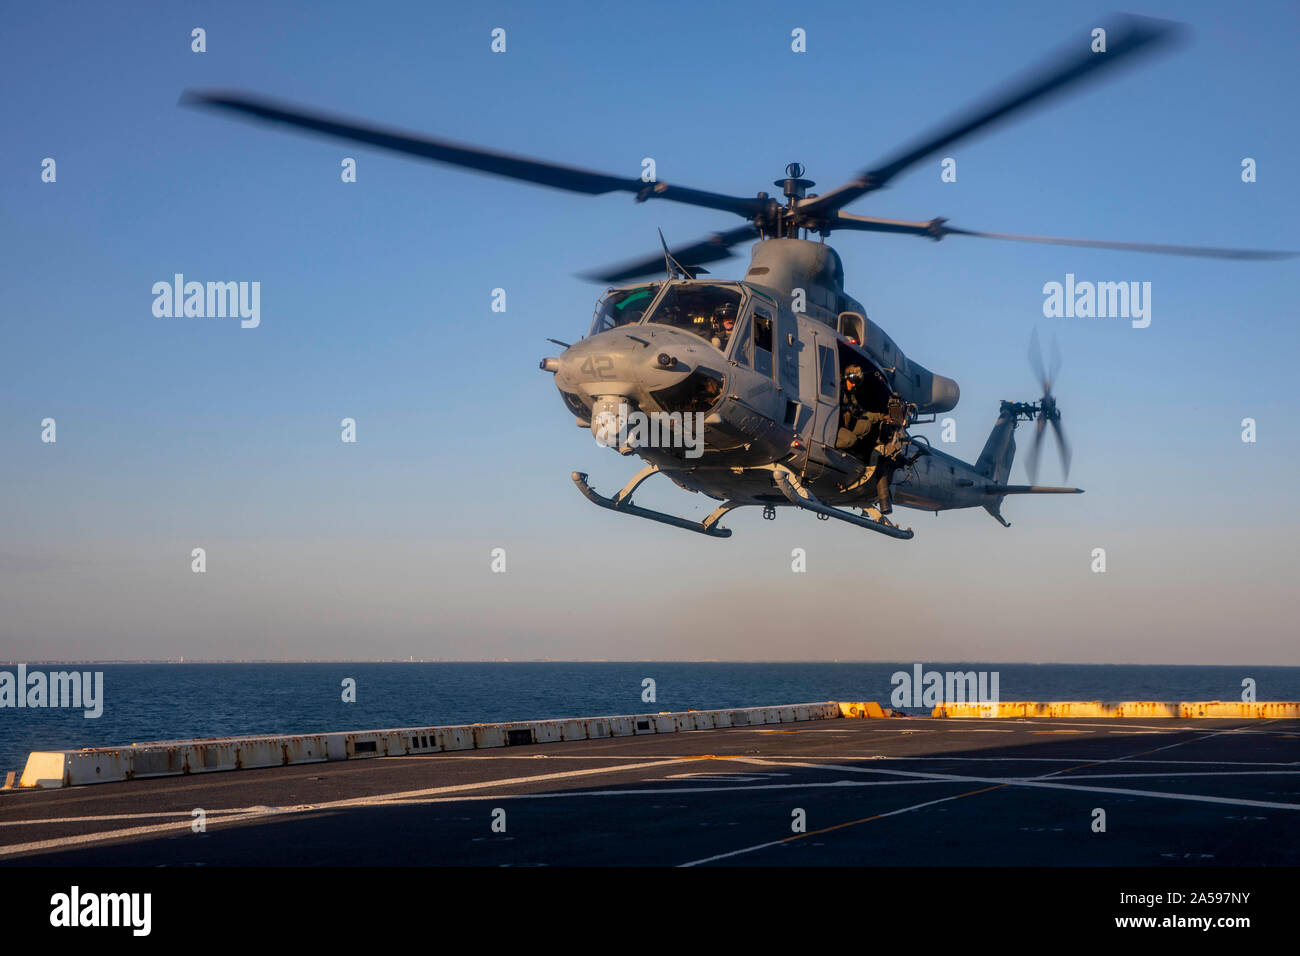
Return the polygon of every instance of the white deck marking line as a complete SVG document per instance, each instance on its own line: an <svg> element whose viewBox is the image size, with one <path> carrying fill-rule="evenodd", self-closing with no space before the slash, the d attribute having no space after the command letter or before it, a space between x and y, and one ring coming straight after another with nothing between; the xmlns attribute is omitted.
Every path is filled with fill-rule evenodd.
<svg viewBox="0 0 1300 956"><path fill-rule="evenodd" d="M845 789L880 786L946 784L950 781L927 779L871 781L845 780L816 783L760 784L762 785L699 787L648 788L621 790L584 790L523 794L455 796L405 800L379 801L384 805L421 805L478 801L541 800L586 797L615 797L629 795L649 795L678 796L684 794L720 793L729 792L748 792L764 790Z"/></svg>
<svg viewBox="0 0 1300 956"><path fill-rule="evenodd" d="M1188 743L1199 742L1228 734L1239 733L1247 728L1243 726L1235 728L1226 728L1207 733L1200 737L1175 742L1160 747L1119 758L1115 758L1116 762L1130 760L1137 757L1159 752L1181 746Z"/></svg>
<svg viewBox="0 0 1300 956"><path fill-rule="evenodd" d="M858 754L817 754L821 759L845 760L953 761L1073 763L1095 761L1095 758L1081 755L1057 757L986 757L931 755L881 755L856 753ZM456 759L477 760L528 760L545 759L565 761L591 760L596 761L621 760L629 759L626 755L568 755L560 757L551 755L503 754L487 756L467 756ZM1214 766L1300 766L1300 761L1175 760L1148 760L1130 757L1120 758L1132 763L1200 764ZM763 759L780 760L806 760L809 754L767 754ZM700 755L660 754L654 756L663 760L698 759Z"/></svg>
<svg viewBox="0 0 1300 956"><path fill-rule="evenodd" d="M376 795L288 807L260 808L225 816L209 821L209 825L234 823L259 818L352 807L461 791L468 791L570 778L672 765L702 758L694 757L654 761L504 779ZM185 830L191 827L192 819L175 822L103 831L0 847L0 858L30 852L91 844L126 837Z"/></svg>
<svg viewBox="0 0 1300 956"><path fill-rule="evenodd" d="M1057 789L1208 803L1276 809L1300 810L1300 804L1260 801L1120 788L1089 787L1057 782L1049 782L1031 778L985 778L935 774L927 776L931 779L940 778L948 782L979 783L1049 789ZM788 842L792 838L783 838L678 865L682 867L690 867L772 847ZM876 820L920 809L973 794L959 794L873 816L869 820ZM910 772L858 767L836 767L805 764L795 765L855 772L918 775ZM765 760L750 758L739 758L745 762L763 764Z"/></svg>
<svg viewBox="0 0 1300 956"><path fill-rule="evenodd" d="M1205 734L1199 737L1194 737L1174 742L1170 744L1146 750L1116 758L1110 758L1089 760L1083 767L1065 768L1043 776L1050 777L1071 772L1086 767L1125 762L1134 762L1138 758L1195 742L1199 742L1238 731L1244 728L1226 728Z"/></svg>
<svg viewBox="0 0 1300 956"><path fill-rule="evenodd" d="M747 786L724 787L585 791L570 791L536 794L493 795L469 797L458 796L407 800L382 800L376 802L409 805L478 800L550 799L572 797L639 795L671 795L680 794L767 790L836 788L914 783L921 784L929 783L934 784L982 782L1024 785L1046 778L985 778L926 774L913 779L878 781L837 781L816 783L812 782ZM1300 770L1279 771L1211 772L1185 772L1087 775L1078 779L1158 779L1189 776L1220 776L1281 775L1300 774ZM1102 788L1081 788L1120 793L1125 791ZM759 779L738 774L733 776L738 780ZM1300 805L1283 804L1284 807L1300 809ZM1138 791L1146 795L1161 795L1153 792ZM679 775L663 779L681 779ZM1063 784L1062 789L1074 789Z"/></svg>
<svg viewBox="0 0 1300 956"><path fill-rule="evenodd" d="M0 858L34 852L86 845L121 838L173 832L191 829L192 820L178 822L140 826L26 843L0 846ZM227 816L216 822L233 823L242 820L296 812L296 808L284 808L273 811L252 813Z"/></svg>
<svg viewBox="0 0 1300 956"><path fill-rule="evenodd" d="M828 755L817 755L821 760L896 761L910 762L914 761L923 762L927 761L1004 762L1089 763L1117 762L1120 758L1099 761L1085 756L1061 757L976 757L931 755L917 756L887 755ZM1124 759L1127 764L1162 764L1220 766L1267 766L1300 767L1300 761L1231 761L1209 760L1149 760L1132 757ZM806 760L809 755L765 755L760 759L771 760Z"/></svg>
<svg viewBox="0 0 1300 956"><path fill-rule="evenodd" d="M1029 778L1023 777L984 777L952 774L926 773L866 767L787 763L781 765L859 773L880 773L966 783L983 783L1036 788L1071 790L1121 795L1132 795L1163 799L1292 810L1300 810L1300 803L1287 803L1205 795L1086 786L1061 782L1061 778L1047 779L1050 775ZM769 762L760 758L738 757L736 761L763 765Z"/></svg>
<svg viewBox="0 0 1300 956"><path fill-rule="evenodd" d="M740 849L684 863L677 865L681 868L692 867L782 844L789 842L790 838L782 839ZM901 814L961 798L971 794L956 794L876 815L871 819L881 819Z"/></svg>
<svg viewBox="0 0 1300 956"><path fill-rule="evenodd" d="M910 734L929 734L945 732L939 729L926 729L914 727L902 726L883 726L877 727L862 728L867 732L892 732Z"/></svg>
<svg viewBox="0 0 1300 956"><path fill-rule="evenodd" d="M0 827L40 824L64 824L136 819L184 817L188 820L193 818L192 810L144 812L71 817L26 819L0 821ZM206 816L247 812L255 808L228 808L205 810Z"/></svg>
<svg viewBox="0 0 1300 956"><path fill-rule="evenodd" d="M1138 773L1100 774L1087 774L1081 773L1072 779L1150 779L1216 776L1225 776L1234 777L1257 776L1292 775L1300 774L1300 770L1279 770L1203 771L1169 771ZM1061 779L1048 774L1037 779Z"/></svg>
<svg viewBox="0 0 1300 956"><path fill-rule="evenodd" d="M1221 797L1206 795L1119 788L1091 787L1053 782L1019 779L1020 780L1002 781L1014 786L1022 786L1034 788L1061 789L1117 795L1127 795L1190 802L1197 802L1224 805L1300 811L1300 803L1290 803Z"/></svg>

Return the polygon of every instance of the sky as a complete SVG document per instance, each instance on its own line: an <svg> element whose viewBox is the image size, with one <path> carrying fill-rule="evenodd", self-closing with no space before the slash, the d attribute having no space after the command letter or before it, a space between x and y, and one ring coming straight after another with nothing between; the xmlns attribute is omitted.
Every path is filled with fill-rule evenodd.
<svg viewBox="0 0 1300 956"><path fill-rule="evenodd" d="M1002 400L1038 397L1025 352L1032 328L1065 356L1055 390L1075 453L1069 480L1084 496L1007 499L1008 530L982 512L898 513L917 535L904 543L783 509L773 523L747 508L727 517L734 537L720 541L593 508L570 483L576 469L609 494L637 468L578 429L538 360L585 333L599 289L576 273L657 249L656 228L682 243L741 222L714 210L542 189L178 107L182 89L229 86L443 137L634 177L651 156L661 180L739 195L765 190L795 160L825 192L1106 20L1092 4L663 3L633 4L345 4L39 4L9 10L0 44L4 315L0 325L0 659L285 658L948 660L1297 665L1297 262L1215 261L965 239L836 233L849 291L912 359L961 382L953 455L976 458ZM1154 3L1134 12L1188 22L1194 42L952 149L958 181L942 183L936 158L848 210L989 231L1300 250L1294 3ZM178 273L200 281L259 281L261 322L154 316L152 286ZM1043 318L1043 285L1078 280L1151 282L1151 326L1116 318ZM653 481L638 494L643 504L700 519L714 502ZM738 279L745 249L712 272ZM357 182L341 182L342 158L357 159ZM356 420L357 442L341 442L341 419ZM1241 182L1242 158L1256 160L1257 182ZM792 572L792 548L807 551L807 573ZM1064 481L1045 452L1040 480ZM506 573L492 573L492 549L505 548ZM506 30L506 52L491 52L492 29ZM206 30L206 53L191 51L193 28ZM793 29L806 30L807 52L791 51ZM1242 442L1242 419L1256 420L1257 441ZM56 160L56 182L42 182L43 158ZM506 312L491 311L495 288L507 290ZM45 418L55 419L57 442L40 440Z"/></svg>

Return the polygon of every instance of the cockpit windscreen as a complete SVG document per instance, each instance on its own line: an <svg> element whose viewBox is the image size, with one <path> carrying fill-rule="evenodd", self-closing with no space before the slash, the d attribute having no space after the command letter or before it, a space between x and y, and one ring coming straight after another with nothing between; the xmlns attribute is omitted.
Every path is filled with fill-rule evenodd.
<svg viewBox="0 0 1300 956"><path fill-rule="evenodd" d="M625 325L639 322L657 294L659 286L656 284L638 288L613 290L603 296L597 306L590 334L594 334Z"/></svg>
<svg viewBox="0 0 1300 956"><path fill-rule="evenodd" d="M670 285L648 319L650 323L667 325L691 332L708 341L715 347L725 351L736 324L740 312L741 294L738 288L718 285L676 284Z"/></svg>

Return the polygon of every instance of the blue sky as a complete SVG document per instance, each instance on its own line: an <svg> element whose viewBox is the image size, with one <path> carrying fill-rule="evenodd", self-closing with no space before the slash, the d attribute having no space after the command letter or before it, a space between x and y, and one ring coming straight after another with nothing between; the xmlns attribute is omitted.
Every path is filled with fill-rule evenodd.
<svg viewBox="0 0 1300 956"><path fill-rule="evenodd" d="M482 657L954 659L1299 664L1295 622L1297 265L1182 259L974 240L836 234L851 291L909 355L962 384L955 454L974 459L1003 399L1037 397L1024 355L1031 327L1059 338L1066 362L1057 386L1083 497L1008 501L1009 531L981 513L904 514L918 538L899 544L783 511L776 523L739 511L732 540L719 542L592 509L570 485L570 470L588 471L599 490L620 486L635 467L578 430L536 360L584 333L599 289L574 273L656 248L655 228L679 243L740 222L720 212L543 190L176 107L185 87L236 87L414 130L635 177L649 155L662 180L742 195L767 188L793 159L826 191L1105 19L1087 4L891 5L665 2L651 8L578 4L362 5L50 4L11 11L0 46L6 136L0 139L7 303L0 354L0 657ZM1140 9L1191 23L1195 42L954 150L959 181L940 183L938 163L925 163L849 211L996 231L1297 249L1295 5L1182 3ZM1120 319L1042 319L1042 285L1069 274L1088 280L1151 282L1153 322L1139 331ZM260 281L262 323L153 317L151 286L179 271L191 279ZM644 489L647 504L702 517L711 505L665 485ZM208 574L190 574L190 548L208 548ZM508 573L489 574L490 548L507 548ZM358 159L358 183L340 183L341 157ZM358 444L338 441L342 417L358 420ZM808 550L809 573L790 573L791 548ZM1107 548L1109 571L1090 573L1092 548ZM38 441L44 417L58 420L58 443ZM1240 420L1258 420L1258 443L1240 442ZM192 27L207 29L207 53L190 52ZM492 28L507 30L507 53L489 52ZM1241 183L1240 161L1256 158L1258 182ZM790 52L793 28L807 30L808 53ZM39 181L45 156L57 159L58 182ZM495 287L507 289L507 313L489 310ZM743 256L713 270L738 278Z"/></svg>

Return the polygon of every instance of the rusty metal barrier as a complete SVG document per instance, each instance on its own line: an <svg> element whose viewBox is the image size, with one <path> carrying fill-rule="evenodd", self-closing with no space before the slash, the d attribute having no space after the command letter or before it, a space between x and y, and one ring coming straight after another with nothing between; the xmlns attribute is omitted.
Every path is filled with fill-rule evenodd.
<svg viewBox="0 0 1300 956"><path fill-rule="evenodd" d="M1124 717L1159 718L1300 718L1300 702L1170 702L1136 701L1116 702L1080 701L1044 702L1002 701L995 703L953 703L937 705L932 712L932 717L971 718L1024 718L1039 717L1062 718L1120 718Z"/></svg>

